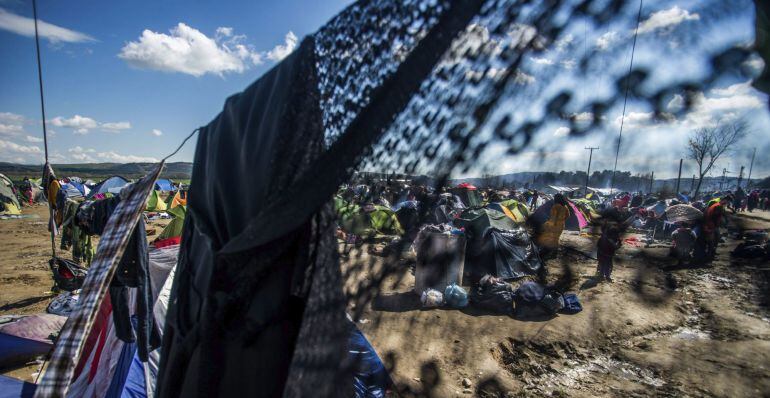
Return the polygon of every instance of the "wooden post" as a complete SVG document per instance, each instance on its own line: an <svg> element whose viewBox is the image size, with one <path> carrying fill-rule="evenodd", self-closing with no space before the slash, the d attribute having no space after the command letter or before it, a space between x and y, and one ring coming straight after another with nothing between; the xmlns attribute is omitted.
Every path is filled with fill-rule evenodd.
<svg viewBox="0 0 770 398"><path fill-rule="evenodd" d="M683 163L683 159L680 158L679 168L675 192L677 196L680 192L680 186L682 167Z"/></svg>

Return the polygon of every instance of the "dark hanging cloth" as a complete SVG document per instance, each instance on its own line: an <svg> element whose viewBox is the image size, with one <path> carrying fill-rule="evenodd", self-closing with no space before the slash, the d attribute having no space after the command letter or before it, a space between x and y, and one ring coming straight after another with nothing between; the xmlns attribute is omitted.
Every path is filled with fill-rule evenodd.
<svg viewBox="0 0 770 398"><path fill-rule="evenodd" d="M112 304L112 314L116 336L123 341L129 343L137 342L137 351L140 359L146 363L150 351L160 346L160 339L158 331L154 324L153 309L149 271L149 258L144 219L140 218L132 233L127 246L118 265L110 285L109 291ZM120 202L120 196L95 201L86 201L78 208L76 224L89 235L101 235L110 217ZM128 288L136 288L136 327L132 327L129 295Z"/></svg>
<svg viewBox="0 0 770 398"><path fill-rule="evenodd" d="M161 397L192 396L351 396L353 369L345 359L347 332L331 199L338 186L348 179L359 158L378 140L409 101L449 47L453 38L466 27L481 5L481 1L461 1L455 10L436 19L411 53L401 59L381 82L349 80L363 85L340 90L348 76L359 72L345 63L356 56L332 55L348 68L336 69L336 65L318 66L328 59L313 35L304 40L298 49L240 94L229 97L221 114L199 131L182 243L164 331L157 395ZM319 83L335 92L358 90L368 99L362 108L345 101L344 130L335 130L330 144L321 104L337 106L320 93ZM389 28L372 14L362 19L356 4L329 25L349 36L364 22L366 29ZM388 2L381 12L407 35L414 36L396 12L412 11ZM383 33L369 51L384 51L381 60L393 61L392 44ZM326 35L326 44L347 45L332 33ZM318 78L323 73L339 74L331 80ZM362 7L377 8L380 4L363 2Z"/></svg>
<svg viewBox="0 0 770 398"><path fill-rule="evenodd" d="M305 40L296 51L243 92L229 98L222 113L199 132L182 243L163 340L162 360L158 378L158 396L280 396L283 391L311 285L308 275L324 275L328 280L328 296L334 312L332 319L344 324L343 299L333 237L334 225L330 206L326 206L282 236L275 236L273 230L263 229L255 231L266 243L224 255L220 249L244 232L251 221L264 216L263 211L273 205L298 198L287 197L286 189L311 170L309 165L323 149L323 133L314 64L313 40ZM342 362L344 349L329 348L328 357Z"/></svg>

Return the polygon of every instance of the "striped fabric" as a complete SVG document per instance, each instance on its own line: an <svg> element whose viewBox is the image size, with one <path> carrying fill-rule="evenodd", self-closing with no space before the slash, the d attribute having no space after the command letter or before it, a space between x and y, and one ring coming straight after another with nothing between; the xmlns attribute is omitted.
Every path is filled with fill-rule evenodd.
<svg viewBox="0 0 770 398"><path fill-rule="evenodd" d="M123 255L131 234L139 219L146 201L163 166L162 161L153 171L121 192L121 200L110 218L100 239L99 246L81 291L78 309L70 315L62 330L48 367L36 390L35 397L63 397L67 394L76 364L83 350L84 342L92 327L100 305L106 294L117 264Z"/></svg>

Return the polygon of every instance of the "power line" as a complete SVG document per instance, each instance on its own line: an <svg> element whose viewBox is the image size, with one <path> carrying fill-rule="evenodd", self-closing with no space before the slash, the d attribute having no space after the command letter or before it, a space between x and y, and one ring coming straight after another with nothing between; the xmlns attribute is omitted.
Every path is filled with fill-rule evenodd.
<svg viewBox="0 0 770 398"><path fill-rule="evenodd" d="M610 187L610 194L612 194L620 149L625 116L629 90L629 80L627 77L626 81L625 94L622 113L621 122L617 144L616 154ZM643 5L643 0L640 0L636 26L635 30L629 67L629 78L632 70L636 44L637 40L638 30L641 18L641 13Z"/></svg>

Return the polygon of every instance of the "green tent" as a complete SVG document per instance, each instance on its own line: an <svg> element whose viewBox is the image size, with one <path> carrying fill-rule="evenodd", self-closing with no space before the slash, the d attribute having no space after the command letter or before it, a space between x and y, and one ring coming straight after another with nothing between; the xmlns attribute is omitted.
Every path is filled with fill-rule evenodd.
<svg viewBox="0 0 770 398"><path fill-rule="evenodd" d="M172 215L173 219L164 229L161 233L158 238L160 240L176 237L182 235L182 231L186 214L186 206L177 206L167 211L167 212Z"/></svg>
<svg viewBox="0 0 770 398"><path fill-rule="evenodd" d="M500 201L500 205L505 207L510 210L516 219L517 222L524 222L529 215L529 209L525 204L518 201L514 199L508 199L501 202Z"/></svg>
<svg viewBox="0 0 770 398"><path fill-rule="evenodd" d="M146 211L166 211L167 207L169 206L165 203L160 196L159 191L153 190L151 194L149 195L146 206Z"/></svg>
<svg viewBox="0 0 770 398"><path fill-rule="evenodd" d="M381 234L391 235L396 234L403 234L403 230L399 223L395 213L389 207L375 205L373 211L367 212L358 205L346 204L342 199L339 203L335 197L335 205L342 229L346 232L362 236Z"/></svg>
<svg viewBox="0 0 770 398"><path fill-rule="evenodd" d="M13 183L4 175L0 174L0 214L20 214L20 204L13 190Z"/></svg>
<svg viewBox="0 0 770 398"><path fill-rule="evenodd" d="M464 228L469 238L474 239L480 239L487 228L492 227L505 230L511 230L516 229L516 224L512 219L502 212L488 208L482 208L478 209L467 209L461 213L459 217L455 220L455 224L460 227Z"/></svg>

